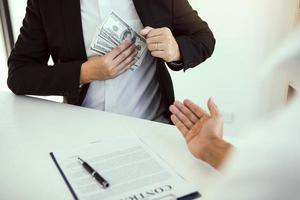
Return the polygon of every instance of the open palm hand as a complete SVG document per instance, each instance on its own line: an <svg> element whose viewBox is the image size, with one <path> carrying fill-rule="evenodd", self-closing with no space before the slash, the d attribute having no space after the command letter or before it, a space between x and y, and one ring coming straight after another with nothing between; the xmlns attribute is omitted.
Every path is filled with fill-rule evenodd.
<svg viewBox="0 0 300 200"><path fill-rule="evenodd" d="M174 114L170 117L172 121L183 135L187 143L188 147L191 152L195 157L203 160L207 160L209 154L212 154L209 149L214 145L219 144L219 141L223 141L223 119L215 103L211 98L208 102L208 106L210 113L208 113L204 110L189 100L185 100L183 104L177 101L170 107L170 111Z"/></svg>

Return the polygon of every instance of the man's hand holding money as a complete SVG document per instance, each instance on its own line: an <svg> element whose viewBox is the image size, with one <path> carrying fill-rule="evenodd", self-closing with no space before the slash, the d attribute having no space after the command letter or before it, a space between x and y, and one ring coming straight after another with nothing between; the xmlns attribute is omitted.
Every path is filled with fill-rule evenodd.
<svg viewBox="0 0 300 200"><path fill-rule="evenodd" d="M98 55L90 57L85 63L83 63L81 68L80 83L83 84L89 83L95 80L106 80L115 78L126 71L132 67L136 61L135 58L138 52L135 45L130 42L126 40L120 45L105 55L101 56Z"/></svg>
<svg viewBox="0 0 300 200"><path fill-rule="evenodd" d="M179 47L170 29L168 28L159 28L155 29L150 27L146 27L141 31L141 35L143 35L146 39L148 48L151 53L153 57L161 58L166 62L172 62L179 61L182 59Z"/></svg>

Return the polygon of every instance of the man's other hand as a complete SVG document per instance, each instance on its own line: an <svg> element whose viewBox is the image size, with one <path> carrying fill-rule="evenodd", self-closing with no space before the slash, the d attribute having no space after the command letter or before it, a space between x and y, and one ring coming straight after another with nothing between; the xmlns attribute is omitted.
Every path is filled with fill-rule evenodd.
<svg viewBox="0 0 300 200"><path fill-rule="evenodd" d="M222 139L223 137L223 119L218 108L212 99L209 99L208 106L210 113L208 113L204 110L189 100L186 100L182 103L177 101L169 108L172 113L171 120L183 135L188 145L188 147L192 154L197 158L207 162L215 168L219 168L225 159L231 147L231 145Z"/></svg>
<svg viewBox="0 0 300 200"><path fill-rule="evenodd" d="M80 83L83 84L89 83L96 80L104 80L113 79L125 72L133 66L136 61L135 58L138 52L135 45L128 41L124 41L121 45L114 49L109 53L103 56L93 56L89 58L85 63L83 63L81 68Z"/></svg>
<svg viewBox="0 0 300 200"><path fill-rule="evenodd" d="M146 39L148 48L151 53L153 57L161 58L166 62L173 62L182 60L180 50L178 44L173 35L170 29L165 27L156 29L149 27L145 27L141 32L141 33Z"/></svg>

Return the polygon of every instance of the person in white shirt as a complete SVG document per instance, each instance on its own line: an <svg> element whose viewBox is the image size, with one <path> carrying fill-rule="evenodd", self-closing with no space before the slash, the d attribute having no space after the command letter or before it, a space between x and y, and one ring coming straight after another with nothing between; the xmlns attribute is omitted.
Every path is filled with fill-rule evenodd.
<svg viewBox="0 0 300 200"><path fill-rule="evenodd" d="M296 96L291 104L283 108L275 115L267 120L255 124L255 129L251 129L248 133L243 134L243 140L248 141L240 145L238 149L223 139L223 120L218 108L211 98L208 102L209 113L189 100L186 100L182 103L177 101L169 108L173 114L171 117L174 123L186 140L189 149L195 157L208 163L212 166L222 171L223 175L216 186L207 194L204 194L206 200L280 200L284 199L289 200L296 200L300 199L300 135L300 97ZM282 72L287 71L298 71L298 77L300 77L300 28L281 50L272 62L272 66L286 66Z"/></svg>

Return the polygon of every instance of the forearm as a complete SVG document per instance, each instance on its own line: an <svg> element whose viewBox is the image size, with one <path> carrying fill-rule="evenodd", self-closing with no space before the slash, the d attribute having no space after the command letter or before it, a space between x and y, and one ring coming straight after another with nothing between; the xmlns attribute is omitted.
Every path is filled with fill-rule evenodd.
<svg viewBox="0 0 300 200"><path fill-rule="evenodd" d="M195 67L203 62L211 56L214 50L215 44L215 40L213 35L210 31L205 33L199 33L199 35L193 36L188 36L184 35L176 37L176 40L179 46L182 58L184 71L185 70L189 68Z"/></svg>
<svg viewBox="0 0 300 200"><path fill-rule="evenodd" d="M217 138L213 140L209 144L205 146L203 153L202 160L206 162L212 166L217 169L221 169L220 168L228 156L228 155L230 151L233 147L231 144L222 139Z"/></svg>
<svg viewBox="0 0 300 200"><path fill-rule="evenodd" d="M43 19L40 12L39 0L29 0L27 3L26 15L18 39L12 52L8 60L8 78L7 82L8 86L15 94L22 95L48 95L71 96L77 96L79 93L79 88L80 70L82 62L80 59L74 61L63 56L65 51L58 47L50 49L49 40ZM56 64L52 66L47 64L52 52L53 59ZM56 42L54 45L56 47Z"/></svg>
<svg viewBox="0 0 300 200"><path fill-rule="evenodd" d="M82 61L77 61L57 64L53 66L50 66L31 62L31 63L10 60L9 65L9 71L7 83L9 88L17 95L49 95L70 96L74 96L78 95L79 91L79 86L80 72Z"/></svg>
<svg viewBox="0 0 300 200"><path fill-rule="evenodd" d="M175 0L174 3L173 13L175 13L173 22L172 26L172 30L180 49L183 62L183 69L186 70L196 66L203 62L212 55L215 47L215 40L214 36L207 23L200 18L198 14L190 5L188 1L182 0Z"/></svg>

